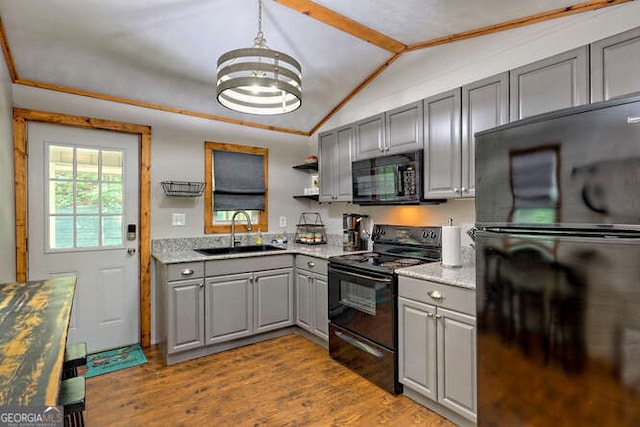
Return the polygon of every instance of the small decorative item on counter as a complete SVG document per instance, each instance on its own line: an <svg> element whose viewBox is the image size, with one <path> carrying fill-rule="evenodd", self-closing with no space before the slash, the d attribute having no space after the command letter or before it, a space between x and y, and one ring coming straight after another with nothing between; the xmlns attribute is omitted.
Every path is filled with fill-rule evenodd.
<svg viewBox="0 0 640 427"><path fill-rule="evenodd" d="M257 234L255 240L256 245L262 245L263 243L262 233L260 229L258 229Z"/></svg>
<svg viewBox="0 0 640 427"><path fill-rule="evenodd" d="M311 212L302 213L296 228L295 243L311 244L323 244L327 241L323 223L319 213Z"/></svg>

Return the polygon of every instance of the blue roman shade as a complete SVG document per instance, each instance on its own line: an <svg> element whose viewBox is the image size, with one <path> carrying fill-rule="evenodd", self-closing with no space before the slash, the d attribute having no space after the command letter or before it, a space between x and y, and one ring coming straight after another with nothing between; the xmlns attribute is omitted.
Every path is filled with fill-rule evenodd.
<svg viewBox="0 0 640 427"><path fill-rule="evenodd" d="M263 155L240 152L213 150L213 211L260 210L265 210L265 182L264 159Z"/></svg>

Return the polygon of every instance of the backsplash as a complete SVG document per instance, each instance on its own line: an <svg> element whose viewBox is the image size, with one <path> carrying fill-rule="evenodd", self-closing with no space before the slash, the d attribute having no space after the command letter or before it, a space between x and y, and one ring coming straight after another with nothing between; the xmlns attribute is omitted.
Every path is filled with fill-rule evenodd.
<svg viewBox="0 0 640 427"><path fill-rule="evenodd" d="M166 252L190 250L197 248L205 248L226 247L230 246L230 235L218 235L214 236L210 236L183 238L176 238L156 239L152 240L152 252ZM240 245L250 245L255 243L256 235L254 232L249 234L237 234L236 238L240 240ZM327 234L327 244L331 246L342 246L343 242L343 238L342 234ZM263 243L268 244L274 242L277 238L279 234L263 233ZM289 243L293 243L294 234L288 235Z"/></svg>

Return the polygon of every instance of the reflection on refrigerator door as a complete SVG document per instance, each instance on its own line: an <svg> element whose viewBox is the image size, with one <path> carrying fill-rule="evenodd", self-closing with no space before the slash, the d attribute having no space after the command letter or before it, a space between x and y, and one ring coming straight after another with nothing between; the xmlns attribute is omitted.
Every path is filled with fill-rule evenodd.
<svg viewBox="0 0 640 427"><path fill-rule="evenodd" d="M478 254L477 273L478 365L479 425L486 425L640 425L640 241L633 239L540 236L521 234L504 234L478 230L476 241Z"/></svg>

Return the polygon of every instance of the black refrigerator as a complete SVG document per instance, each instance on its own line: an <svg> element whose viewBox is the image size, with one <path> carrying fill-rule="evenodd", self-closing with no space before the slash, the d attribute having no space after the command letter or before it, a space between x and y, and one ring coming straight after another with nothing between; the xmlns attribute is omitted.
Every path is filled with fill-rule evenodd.
<svg viewBox="0 0 640 427"><path fill-rule="evenodd" d="M477 343L478 425L486 426L640 426L640 96L567 109L522 120L476 134L476 195Z"/></svg>

